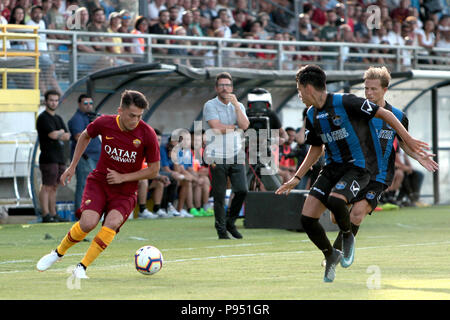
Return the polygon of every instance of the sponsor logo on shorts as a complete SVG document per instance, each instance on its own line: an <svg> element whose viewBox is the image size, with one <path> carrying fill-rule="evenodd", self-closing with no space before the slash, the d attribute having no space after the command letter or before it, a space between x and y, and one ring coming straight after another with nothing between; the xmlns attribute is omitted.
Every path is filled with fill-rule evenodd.
<svg viewBox="0 0 450 320"><path fill-rule="evenodd" d="M336 184L336 189L341 190L342 190L346 187L347 183L345 181L341 181Z"/></svg>
<svg viewBox="0 0 450 320"><path fill-rule="evenodd" d="M114 137L105 136L107 137L105 137L107 141L108 140L114 139Z"/></svg>
<svg viewBox="0 0 450 320"><path fill-rule="evenodd" d="M374 191L370 191L366 193L366 199L371 200L373 200L375 198L376 194Z"/></svg>
<svg viewBox="0 0 450 320"><path fill-rule="evenodd" d="M360 186L357 181L353 180L352 185L351 184L350 191L354 194L352 195L356 197L357 193L358 194L360 190Z"/></svg>
<svg viewBox="0 0 450 320"><path fill-rule="evenodd" d="M312 189L323 195L325 195L325 193L321 190L316 187L313 187Z"/></svg>

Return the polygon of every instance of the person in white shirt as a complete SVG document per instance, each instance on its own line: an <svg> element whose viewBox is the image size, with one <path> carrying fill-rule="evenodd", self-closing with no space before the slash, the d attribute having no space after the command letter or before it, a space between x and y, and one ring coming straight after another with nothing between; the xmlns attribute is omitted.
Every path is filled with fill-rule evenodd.
<svg viewBox="0 0 450 320"><path fill-rule="evenodd" d="M40 52L39 61L39 65L41 70L40 75L39 86L41 91L44 92L51 88L55 89L61 93L62 92L56 78L55 69L55 65L48 52L47 38L45 33L39 33L38 48ZM30 14L30 20L25 24L31 26L38 26L38 30L46 30L45 22L42 20L43 12L43 8L40 6L32 6ZM35 40L27 40L26 44L28 50L33 51L35 50Z"/></svg>
<svg viewBox="0 0 450 320"><path fill-rule="evenodd" d="M150 25L151 25L158 22L159 20L159 12L162 10L166 10L167 8L165 4L166 4L166 0L153 0L149 0L148 9L148 18L150 21Z"/></svg>

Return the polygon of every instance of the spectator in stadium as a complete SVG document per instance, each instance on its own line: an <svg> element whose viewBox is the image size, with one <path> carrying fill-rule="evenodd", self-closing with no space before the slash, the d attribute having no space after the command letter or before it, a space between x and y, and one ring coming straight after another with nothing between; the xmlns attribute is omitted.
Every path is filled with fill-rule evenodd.
<svg viewBox="0 0 450 320"><path fill-rule="evenodd" d="M208 141L205 151L204 159L210 166L212 188L211 193L214 199L215 226L219 239L229 239L227 231L235 238L241 239L242 236L236 228L235 223L240 211L248 191L246 179L245 165L238 162L239 158L243 151L242 146L237 143L240 133L235 131L235 129L247 130L249 123L244 106L237 99L233 91L233 81L231 75L225 71L216 75L215 89L217 97L206 102L203 109L203 119ZM225 213L224 204L228 177L230 180L234 196L227 214ZM236 142L230 150L223 150L224 146L229 145L224 142L229 139ZM207 135L212 133L213 137Z"/></svg>
<svg viewBox="0 0 450 320"><path fill-rule="evenodd" d="M54 90L50 90L45 92L44 96L45 100L45 110L37 117L36 127L38 135L41 152L39 158L39 166L41 173L42 183L40 187L39 196L40 207L42 216L42 222L57 222L66 221L58 216L56 210L56 194L59 183L59 179L66 167L66 159L64 151L64 142L70 140L70 135L62 118L56 113L59 103L60 93Z"/></svg>
<svg viewBox="0 0 450 320"><path fill-rule="evenodd" d="M424 25L424 29L421 29L417 32L418 42L419 45L424 48L428 51L428 54L431 54L433 49L435 45L436 37L434 32L435 28L435 24L433 20L429 19L425 21ZM428 59L420 59L419 62L420 63L432 64L434 62L432 60Z"/></svg>
<svg viewBox="0 0 450 320"><path fill-rule="evenodd" d="M218 10L218 16L222 22L222 28L224 32L224 38L231 38L232 34L230 27L231 25L231 19L230 21L231 16L228 12L228 10L224 8Z"/></svg>
<svg viewBox="0 0 450 320"><path fill-rule="evenodd" d="M148 9L148 14L149 24L152 25L158 22L159 18L159 13L161 10L165 10L168 8L165 6L166 0L149 0Z"/></svg>
<svg viewBox="0 0 450 320"><path fill-rule="evenodd" d="M112 12L109 17L108 22L109 20L109 25L107 29L108 34L109 33L119 33L119 29L121 24L121 20L120 13L116 12ZM121 46L122 42L122 38L120 37L111 37L111 41L115 43L117 45L113 46L109 46L106 48L108 52L114 53L115 54L119 54L123 53L123 47Z"/></svg>
<svg viewBox="0 0 450 320"><path fill-rule="evenodd" d="M87 279L86 269L107 247L113 240L136 206L136 196L138 181L145 179L153 179L158 173L160 166L160 157L157 139L154 130L141 119L144 112L148 107L148 102L144 95L138 91L126 90L122 93L117 115L105 115L93 121L83 132L79 138L71 164L61 176L60 181L63 185L69 183L74 174L79 161L91 139L101 134L104 148L96 169L89 175L84 192L80 220L72 226L67 234L55 250L41 258L36 266L39 271L44 271L48 269L57 261L61 259L71 247L84 239L88 233L95 229L100 221L101 217L104 217L101 228L93 239L85 255L73 271L74 278L81 279ZM148 168L141 170L144 159L148 164ZM125 139L131 135L134 139ZM118 153L118 149L126 151Z"/></svg>
<svg viewBox="0 0 450 320"><path fill-rule="evenodd" d="M176 26L177 28L181 22L180 10L178 6L173 6L168 9L169 15L169 19L167 23L167 27L169 31L169 34L174 34Z"/></svg>
<svg viewBox="0 0 450 320"><path fill-rule="evenodd" d="M164 183L164 190L161 203L161 209L163 209L157 217L167 217L162 213L166 213L168 217L182 217L180 213L177 211L173 205L176 199L177 195L177 190L178 184L176 180L170 177L170 173L163 170L163 153L165 154L165 158L167 158L167 154L165 146L161 144L162 139L162 135L161 130L155 129L155 131L160 148L161 160L161 165L159 173L157 178Z"/></svg>
<svg viewBox="0 0 450 320"><path fill-rule="evenodd" d="M62 92L56 78L54 61L53 62L48 53L47 39L45 33L40 33L39 38L38 47L40 52L39 61L39 65L41 69L39 76L39 84L41 92L46 92L48 88L54 89L61 93ZM33 6L30 13L32 18L25 24L32 26L38 26L38 30L46 30L45 23L42 19L42 13L43 11L41 6ZM35 41L33 40L26 41L28 50L35 51Z"/></svg>
<svg viewBox="0 0 450 320"><path fill-rule="evenodd" d="M386 27L382 24L381 23L380 27L374 30L374 34L372 35L370 39L370 43L375 44L379 44L383 41L388 42L389 40Z"/></svg>
<svg viewBox="0 0 450 320"><path fill-rule="evenodd" d="M177 209L179 211L183 210L185 205L188 212L195 217L201 216L204 214L200 212L194 206L194 192L195 190L199 191L199 177L193 170L193 155L191 151L191 137L189 131L186 129L181 129L172 133L172 138L177 137L179 142L174 148L174 151L176 159L174 162L174 170L183 176L188 183L187 192L185 193L180 192L178 200Z"/></svg>
<svg viewBox="0 0 450 320"><path fill-rule="evenodd" d="M418 33L420 33L420 28L419 30L417 20L416 18L412 16L408 16L405 20L404 27L404 33L405 43L408 39L409 45L418 46Z"/></svg>
<svg viewBox="0 0 450 320"><path fill-rule="evenodd" d="M235 22L234 20L233 11L230 5L230 0L218 0L217 2L216 8L218 11L218 16L220 16L220 10L221 10L225 9L229 17L229 21L228 22L230 27ZM225 24L225 21L224 22Z"/></svg>
<svg viewBox="0 0 450 320"><path fill-rule="evenodd" d="M170 55L179 56L174 58L173 57L172 62L175 64L182 64L187 66L191 66L190 60L185 56L187 56L191 54L190 50L189 50L185 48L169 48L168 53ZM175 31L175 35L180 36L187 36L186 31L184 27L180 25ZM176 43L180 45L190 45L190 41L188 40L177 40ZM188 13L188 10L187 12L184 13Z"/></svg>
<svg viewBox="0 0 450 320"><path fill-rule="evenodd" d="M423 206L423 203L419 201L420 197L420 192L424 178L424 174L420 171L413 168L408 156L405 152L401 151L399 153L399 160L396 164L398 168L402 170L404 174L403 180L397 196L397 202L405 206Z"/></svg>
<svg viewBox="0 0 450 320"><path fill-rule="evenodd" d="M48 14L52 6L52 1L50 0L42 0L41 3L41 5L43 9L43 19L46 25L46 28L50 28L49 27L50 21L49 23L49 18Z"/></svg>
<svg viewBox="0 0 450 320"><path fill-rule="evenodd" d="M292 153L291 145L294 143L296 135L295 129L291 127L288 127L284 129L288 136L288 139L284 143L279 145L279 168L278 173L282 179L283 184L288 181L292 178L296 171L296 165L295 161L294 156L291 155Z"/></svg>
<svg viewBox="0 0 450 320"><path fill-rule="evenodd" d="M185 35L190 36L196 36L194 29L191 26L193 22L193 14L191 10L187 10L183 12L182 18L182 22L180 26L181 27L183 27L185 31ZM176 35L177 28L174 33Z"/></svg>
<svg viewBox="0 0 450 320"><path fill-rule="evenodd" d="M276 7L272 12L270 16L272 21L279 26L284 29L288 28L290 24L291 17L287 12L286 10L290 10L293 11L293 6L291 2L287 0L277 0L278 4L283 8Z"/></svg>
<svg viewBox="0 0 450 320"><path fill-rule="evenodd" d="M116 45L106 47L106 50L111 53L119 55L123 55L125 52L123 44L122 46L123 41L123 37L112 37L108 39L107 38L108 42L112 42ZM119 12L112 12L109 17L109 26L107 29L108 33L120 33L121 21L121 17ZM133 59L129 57L123 56L118 57L113 57L112 60L114 65L122 65L132 63Z"/></svg>
<svg viewBox="0 0 450 320"><path fill-rule="evenodd" d="M145 34L149 32L149 25L147 17L139 16L136 19L135 23L134 28L131 32L131 33L136 35L141 34ZM146 43L146 39L144 38L133 38L133 43L136 45L133 47L134 53L140 54L144 54L145 53ZM160 13L160 20L162 15L163 15L168 18L168 12L163 10ZM152 25L152 29L154 29L156 25Z"/></svg>
<svg viewBox="0 0 450 320"><path fill-rule="evenodd" d="M248 23L247 16L244 10L240 9L237 9L235 13L235 22L234 24L230 26L231 33L233 38L243 38L245 32L248 26Z"/></svg>
<svg viewBox="0 0 450 320"><path fill-rule="evenodd" d="M369 38L371 34L371 30L368 29L367 24L367 20L370 15L367 11L363 11L357 20L355 24L354 31L357 42L363 43L361 42L367 42L364 40Z"/></svg>
<svg viewBox="0 0 450 320"><path fill-rule="evenodd" d="M184 209L184 203L188 197L190 190L192 191L192 183L189 178L185 176L177 171L173 159L177 159L177 153L173 152L174 148L179 142L171 137L170 136L168 143L160 148L161 154L161 167L162 171L161 175L166 175L171 179L172 183L176 183L179 187L178 192L178 201L176 211L182 217L194 217L189 212ZM169 203L173 203L173 198L169 197ZM189 209L193 207L193 204L187 203L192 206ZM170 194L173 196L173 193Z"/></svg>
<svg viewBox="0 0 450 320"><path fill-rule="evenodd" d="M11 11L9 5L10 7L10 0L2 0L4 1L0 1L0 17L3 17L5 21L2 21L2 24L7 24L10 18Z"/></svg>
<svg viewBox="0 0 450 320"><path fill-rule="evenodd" d="M312 10L311 9L312 14L311 19L311 23L315 26L319 28L324 27L328 21L327 17L327 13L328 9L326 7L328 3L328 0L319 0L319 5Z"/></svg>
<svg viewBox="0 0 450 320"><path fill-rule="evenodd" d="M139 180L138 185L138 195L137 199L139 212L138 213L138 218L145 219L165 218L169 217L165 209L161 208L161 203L163 198L164 188L170 184L170 179L166 176L158 174L155 178L148 180L147 179ZM153 212L147 209L147 205L148 193L151 192L151 197L153 201ZM148 167L147 163L145 161L142 166L142 170Z"/></svg>
<svg viewBox="0 0 450 320"><path fill-rule="evenodd" d="M17 6L12 9L12 10L10 15L9 24L25 25L25 9L21 6ZM10 41L10 45L12 49L17 50L26 50L27 48L26 41L15 39Z"/></svg>
<svg viewBox="0 0 450 320"><path fill-rule="evenodd" d="M443 31L438 31L437 41L436 44L436 48L450 49L450 28L449 30ZM446 57L450 57L450 52L442 52L438 53L438 55ZM438 62L441 64L445 64L445 61L441 61L443 62Z"/></svg>
<svg viewBox="0 0 450 320"><path fill-rule="evenodd" d="M101 7L99 8L95 8L92 12L92 20L87 26L87 30L93 33L106 33L108 32L107 28L105 24L105 10ZM95 35L97 36L92 36L90 37L90 41L95 42L106 42L106 40L104 36L99 36ZM102 52L106 51L106 47L102 45L93 45L92 47L98 52Z"/></svg>
<svg viewBox="0 0 450 320"><path fill-rule="evenodd" d="M214 213L213 206L209 204L210 190L211 187L209 175L209 168L203 160L203 155L205 144L204 145L205 137L204 131L197 134L193 131L191 131L191 141L192 165L192 169L194 173L197 177L197 183L194 187L193 193L194 197L194 205L197 210L200 214L200 216L212 216Z"/></svg>
<svg viewBox="0 0 450 320"><path fill-rule="evenodd" d="M127 34L132 32L130 31L132 31L130 23L131 23L131 16L129 11L125 10L121 10L119 13L120 17L120 26L118 30L119 33L123 33ZM123 37L121 41L123 42L121 43L128 44L133 43L133 38ZM126 53L133 53L133 51L131 46L123 46L123 52ZM130 56L130 61L134 61L133 60Z"/></svg>
<svg viewBox="0 0 450 320"><path fill-rule="evenodd" d="M390 15L394 21L398 21L403 22L409 15L409 11L408 9L410 5L410 0L400 0L400 4L399 7L396 8L391 11Z"/></svg>
<svg viewBox="0 0 450 320"><path fill-rule="evenodd" d="M444 14L444 16L443 14L439 20L438 25L438 31L450 31L450 15Z"/></svg>
<svg viewBox="0 0 450 320"><path fill-rule="evenodd" d="M210 27L207 30L207 36L210 37L215 37L215 34L216 30L219 30L223 32L224 35L224 32L223 23L219 16L217 17L212 19ZM223 35L221 36L222 38L223 36Z"/></svg>
<svg viewBox="0 0 450 320"><path fill-rule="evenodd" d="M393 24L392 30L389 32L387 36L389 44L394 45L399 45L403 46L405 42L403 37L402 36L401 32L402 24L400 21L395 21Z"/></svg>
<svg viewBox="0 0 450 320"><path fill-rule="evenodd" d="M172 34L172 31L168 25L170 24L170 14L168 10L161 10L159 14L159 23L155 24L150 27L148 32L152 34L156 34L167 35ZM166 48L154 48L152 49L154 53L163 54L168 54L168 49ZM157 44L169 44L169 40L157 39L152 39L152 43ZM141 26L141 30L145 27Z"/></svg>
<svg viewBox="0 0 450 320"><path fill-rule="evenodd" d="M48 29L59 30L65 30L66 28L64 16L60 9L62 5L62 0L53 0L51 9L48 11L47 16L48 25L47 26ZM48 38L64 39L66 37L62 35L49 35Z"/></svg>
<svg viewBox="0 0 450 320"><path fill-rule="evenodd" d="M110 61L107 57L96 55L90 55L80 54L78 58L79 64L87 69L91 70L95 70L103 68L110 65ZM79 15L80 23L79 28L75 29L76 30L87 32L87 26L89 19L89 15L88 11L85 7L81 7L76 10L75 15ZM81 53L85 53L92 54L98 51L92 46L84 44L77 44L77 50ZM77 38L84 42L90 42L91 37L87 35L81 35Z"/></svg>
<svg viewBox="0 0 450 320"><path fill-rule="evenodd" d="M206 17L211 21L218 16L217 1L218 0L207 0L207 3L206 8L202 9L201 14Z"/></svg>
<svg viewBox="0 0 450 320"><path fill-rule="evenodd" d="M240 11L242 11L244 12L246 16L246 20L251 20L252 18L248 11L248 4L247 0L236 0L235 3L234 8L232 11L233 19L236 20L237 13Z"/></svg>
<svg viewBox="0 0 450 320"><path fill-rule="evenodd" d="M319 37L321 41L329 42L333 42L337 41L338 32L338 28L336 24L338 19L336 14L334 10L331 9L326 12L327 17L327 21L326 25L321 28L320 32ZM332 56L324 56L321 57L323 64L324 70L333 70L336 66L336 57ZM337 52L339 49L336 47L323 47L322 52Z"/></svg>
<svg viewBox="0 0 450 320"><path fill-rule="evenodd" d="M342 46L342 58L344 62L355 63L362 63L364 59L357 57L349 57L349 53L361 53L360 48L354 46ZM349 25L345 24L339 26L339 30L338 37L339 41L347 43L355 43L356 41L355 36L354 38L354 33ZM356 66L349 65L347 69L357 69L360 67Z"/></svg>
<svg viewBox="0 0 450 320"><path fill-rule="evenodd" d="M201 24L202 18L205 19L204 17L201 16L201 12L200 9L196 8L195 7L192 11L193 18L192 22L189 27L191 28L194 36L197 36L202 37L206 35L205 29L202 24L202 22Z"/></svg>
<svg viewBox="0 0 450 320"><path fill-rule="evenodd" d="M90 142L85 151L82 155L76 170L75 207L75 212L81 207L81 201L87 177L95 168L100 157L101 149L101 141L97 138L93 138ZM69 130L71 134L71 159L74 153L77 142L81 134L96 117L93 100L91 97L86 94L81 94L78 98L78 108L77 110L68 122Z"/></svg>
<svg viewBox="0 0 450 320"><path fill-rule="evenodd" d="M316 180L307 197L303 206L301 219L302 225L310 240L323 252L326 261L324 277L324 282L333 282L335 277L335 268L340 261L343 267L348 267L353 263L355 246L347 204L356 197L355 186L360 190L369 183L371 172L378 172L378 169L367 165L369 163L377 163L376 154L366 135L370 134L369 121L375 116L385 121L400 135L402 139L413 152L422 154L428 145L421 141L414 139L405 129L395 116L390 112L354 95L344 95L338 104L335 99L340 95L327 93L325 72L317 66L309 65L300 69L296 75L297 87L300 97L305 105L314 107L308 109L306 128L308 132L305 143L312 144L307 156L293 178L278 189L275 194L288 194L298 184L300 180L323 153L323 146L327 151L327 163ZM338 109L349 110L345 113L355 120L336 118L331 119L336 127L343 128L348 125L355 126L357 121L358 130L352 136L351 143L345 135L340 137L338 144L334 138L324 142L320 137L340 132L338 128L333 128L321 121L315 121L316 115L328 115ZM336 221L343 234L343 253L333 248L323 228L318 220L327 207L333 213ZM355 150L359 149L359 156L355 157ZM360 130L365 127L365 134ZM351 110L357 113L347 112Z"/></svg>

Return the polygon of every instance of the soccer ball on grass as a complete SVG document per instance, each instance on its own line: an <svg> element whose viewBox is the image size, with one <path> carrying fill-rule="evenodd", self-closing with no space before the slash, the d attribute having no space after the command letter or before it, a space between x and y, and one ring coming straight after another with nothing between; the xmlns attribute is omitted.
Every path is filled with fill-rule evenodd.
<svg viewBox="0 0 450 320"><path fill-rule="evenodd" d="M152 275L158 272L162 268L163 264L163 257L160 251L155 247L147 245L142 247L136 251L135 256L135 264L136 270L145 275Z"/></svg>

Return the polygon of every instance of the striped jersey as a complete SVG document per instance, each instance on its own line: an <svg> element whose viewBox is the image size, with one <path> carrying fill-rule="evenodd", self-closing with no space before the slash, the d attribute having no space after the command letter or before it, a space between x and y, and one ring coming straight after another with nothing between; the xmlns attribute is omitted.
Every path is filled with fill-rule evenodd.
<svg viewBox="0 0 450 320"><path fill-rule="evenodd" d="M320 109L314 107L310 107L307 112L305 137L306 139L305 143L315 146L325 145L326 152L325 157L326 164L335 163L343 164L348 163L368 170L373 175L378 173L378 161L369 123L380 107L366 99L358 97L352 94L328 93L324 106Z"/></svg>
<svg viewBox="0 0 450 320"><path fill-rule="evenodd" d="M379 172L376 176L372 176L370 180L374 180L389 186L392 184L395 168L395 153L394 140L396 136L401 141L400 137L394 129L381 119L377 118L373 118L370 122L370 127L372 139L374 140L375 150L377 155ZM386 102L385 109L391 111L408 131L408 119L402 111L392 106Z"/></svg>

